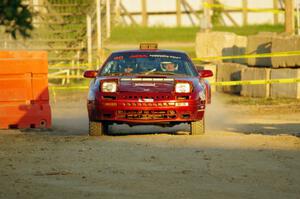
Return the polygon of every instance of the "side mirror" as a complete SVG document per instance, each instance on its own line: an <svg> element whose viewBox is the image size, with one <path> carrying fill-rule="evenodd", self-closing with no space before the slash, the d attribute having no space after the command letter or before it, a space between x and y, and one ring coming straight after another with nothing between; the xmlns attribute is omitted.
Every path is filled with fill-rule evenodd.
<svg viewBox="0 0 300 199"><path fill-rule="evenodd" d="M198 72L200 77L203 78L212 77L213 76L213 72L210 70L199 70Z"/></svg>
<svg viewBox="0 0 300 199"><path fill-rule="evenodd" d="M87 70L89 71L85 71L83 76L86 78L95 78L97 76L98 72L99 71L93 70Z"/></svg>

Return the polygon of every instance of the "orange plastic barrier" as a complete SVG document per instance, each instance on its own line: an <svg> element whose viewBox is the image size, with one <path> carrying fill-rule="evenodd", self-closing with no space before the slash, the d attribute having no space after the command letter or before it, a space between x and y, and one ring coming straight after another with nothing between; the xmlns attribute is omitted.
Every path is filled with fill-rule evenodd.
<svg viewBox="0 0 300 199"><path fill-rule="evenodd" d="M48 67L47 52L39 51L0 51L0 129L15 128L51 128L51 111L49 103L48 80Z"/></svg>

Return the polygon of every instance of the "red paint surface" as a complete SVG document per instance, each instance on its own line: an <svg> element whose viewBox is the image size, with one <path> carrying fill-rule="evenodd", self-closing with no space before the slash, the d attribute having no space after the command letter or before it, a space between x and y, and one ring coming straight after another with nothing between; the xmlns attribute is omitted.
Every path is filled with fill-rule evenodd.
<svg viewBox="0 0 300 199"><path fill-rule="evenodd" d="M48 68L47 53L39 51L0 51L0 124L0 128L31 128L29 127L38 128L44 127L47 128L51 128L51 111L49 103L48 82Z"/></svg>

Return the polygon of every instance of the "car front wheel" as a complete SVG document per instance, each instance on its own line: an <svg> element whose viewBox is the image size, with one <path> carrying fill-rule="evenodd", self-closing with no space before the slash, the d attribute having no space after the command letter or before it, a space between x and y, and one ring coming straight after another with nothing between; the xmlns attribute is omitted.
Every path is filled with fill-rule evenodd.
<svg viewBox="0 0 300 199"><path fill-rule="evenodd" d="M193 122L191 122L190 127L191 131L191 135L201 135L205 134L205 120L203 116L202 120L197 121Z"/></svg>
<svg viewBox="0 0 300 199"><path fill-rule="evenodd" d="M92 136L102 136L108 133L108 125L101 122L89 121L89 135Z"/></svg>

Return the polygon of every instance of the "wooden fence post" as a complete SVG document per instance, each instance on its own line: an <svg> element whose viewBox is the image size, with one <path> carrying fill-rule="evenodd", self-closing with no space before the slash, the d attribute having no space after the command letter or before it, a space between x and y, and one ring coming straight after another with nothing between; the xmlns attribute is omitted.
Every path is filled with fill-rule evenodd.
<svg viewBox="0 0 300 199"><path fill-rule="evenodd" d="M211 6L212 0L203 0L204 4L203 2L204 7L203 5L204 9L203 7L204 11L203 10L204 17L204 30L206 31L210 31L211 27L212 29L211 16Z"/></svg>
<svg viewBox="0 0 300 199"><path fill-rule="evenodd" d="M90 15L88 13L86 20L87 18L86 24L87 22L87 44L88 60L88 66L89 64L88 68L91 69L92 67L92 20Z"/></svg>
<svg viewBox="0 0 300 199"><path fill-rule="evenodd" d="M300 1L298 0L296 0L296 13L297 27L297 34L300 35Z"/></svg>
<svg viewBox="0 0 300 199"><path fill-rule="evenodd" d="M285 32L289 34L294 34L295 32L295 26L294 9L294 0L285 0Z"/></svg>
<svg viewBox="0 0 300 199"><path fill-rule="evenodd" d="M121 20L120 21L121 15L121 13L120 0L116 0L115 9L115 20L118 25L119 23Z"/></svg>
<svg viewBox="0 0 300 199"><path fill-rule="evenodd" d="M186 11L189 12L188 16L190 19L194 27L195 25L195 24L191 15L193 14L195 18L196 18L200 21L198 22L201 22L201 18L199 16L197 12L198 11L194 9L187 1L188 0L181 0L181 3Z"/></svg>
<svg viewBox="0 0 300 199"><path fill-rule="evenodd" d="M106 0L106 38L110 38L111 34L111 13L110 4L110 0Z"/></svg>
<svg viewBox="0 0 300 199"><path fill-rule="evenodd" d="M243 12L242 10L243 14L243 25L246 26L248 25L248 0L242 0L242 6Z"/></svg>
<svg viewBox="0 0 300 199"><path fill-rule="evenodd" d="M77 67L76 74L78 76L80 76L80 62L81 50L78 50L76 54L76 69Z"/></svg>
<svg viewBox="0 0 300 199"><path fill-rule="evenodd" d="M279 22L278 12L274 12L273 18L273 22L274 24L278 24ZM278 0L273 0L273 8L274 10L278 10Z"/></svg>
<svg viewBox="0 0 300 199"><path fill-rule="evenodd" d="M176 12L177 26L180 27L181 25L181 0L176 0Z"/></svg>
<svg viewBox="0 0 300 199"><path fill-rule="evenodd" d="M123 12L124 15L128 16L131 22L131 24L136 25L137 25L137 23L131 14L122 3L120 3L120 7Z"/></svg>
<svg viewBox="0 0 300 199"><path fill-rule="evenodd" d="M147 8L147 1L145 0L141 0L142 8L142 26L147 27L148 23L148 19Z"/></svg>
<svg viewBox="0 0 300 199"><path fill-rule="evenodd" d="M96 3L97 9L96 13L97 29L97 55L98 55L100 60L99 60L101 63L100 59L101 61L100 52L101 54L102 45L102 41L101 24L101 0L95 0L98 2Z"/></svg>

